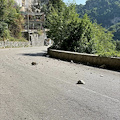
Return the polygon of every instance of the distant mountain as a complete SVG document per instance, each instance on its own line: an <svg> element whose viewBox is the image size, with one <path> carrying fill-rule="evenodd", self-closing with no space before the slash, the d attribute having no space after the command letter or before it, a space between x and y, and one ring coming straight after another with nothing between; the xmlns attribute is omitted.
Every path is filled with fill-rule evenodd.
<svg viewBox="0 0 120 120"><path fill-rule="evenodd" d="M80 5L82 4L76 6L77 11L81 18L86 12L88 15L88 17L89 15L92 21L96 20L99 25L100 23L103 27L108 28L112 25L114 25L119 22L120 22L120 0L87 0L85 5Z"/></svg>

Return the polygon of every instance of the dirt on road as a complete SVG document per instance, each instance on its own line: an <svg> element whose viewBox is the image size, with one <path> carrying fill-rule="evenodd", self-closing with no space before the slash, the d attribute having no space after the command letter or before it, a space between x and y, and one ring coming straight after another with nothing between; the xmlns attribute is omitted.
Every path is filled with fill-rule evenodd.
<svg viewBox="0 0 120 120"><path fill-rule="evenodd" d="M24 48L4 49L0 49L0 120L120 120L120 72L113 71L86 66L81 64L77 64L56 59L50 58L47 56L45 56L47 49L47 47L31 47L29 48ZM85 84L75 84L80 80L85 81ZM32 65L31 62L35 62L37 64Z"/></svg>

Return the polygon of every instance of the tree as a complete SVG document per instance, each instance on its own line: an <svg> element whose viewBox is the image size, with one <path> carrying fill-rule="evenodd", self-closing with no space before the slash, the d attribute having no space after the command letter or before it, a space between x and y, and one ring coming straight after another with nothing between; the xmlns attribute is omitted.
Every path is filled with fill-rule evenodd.
<svg viewBox="0 0 120 120"><path fill-rule="evenodd" d="M47 34L54 42L54 44L52 47L52 48L65 50L68 51L72 51L85 53L89 53L98 54L102 56L108 56L112 55L112 57L115 53L115 43L114 43L112 38L113 36L112 32L109 32L104 28L96 23L93 23L87 15L86 13L83 17L84 18L79 18L79 17L75 10L75 6L74 4L64 5L62 4L59 8L57 7L53 7L47 17L47 26L49 30ZM63 9L58 9L61 8Z"/></svg>
<svg viewBox="0 0 120 120"><path fill-rule="evenodd" d="M84 15L86 12L93 22L96 18L98 24L102 24L103 27L107 28L119 21L120 21L119 19L117 19L119 20L115 19L120 17L119 10L120 12L120 0L96 0L98 1L94 0L87 0L85 5L77 5L76 8L78 13L80 17L84 16Z"/></svg>
<svg viewBox="0 0 120 120"><path fill-rule="evenodd" d="M5 30L1 33L0 34L1 38L3 36L3 32L5 34L11 34L6 36L9 37L11 35L13 37L19 38L21 37L20 33L21 33L23 22L24 24L23 18L20 13L20 9L17 5L16 7L14 0L0 0L0 17L1 29L3 29ZM6 28L4 25L8 26L7 27L7 31ZM4 39L6 39L5 37Z"/></svg>
<svg viewBox="0 0 120 120"><path fill-rule="evenodd" d="M116 50L119 51L120 51L120 41L117 40L116 43Z"/></svg>
<svg viewBox="0 0 120 120"><path fill-rule="evenodd" d="M115 51L116 45L114 41L113 40L113 36L112 32L107 31L106 29L99 25L95 23L93 24L94 26L94 32L95 34L93 40L94 38L94 47L96 51L94 52L102 56L112 56L116 55Z"/></svg>
<svg viewBox="0 0 120 120"><path fill-rule="evenodd" d="M51 9L50 14L47 15L47 21L46 21L48 29L49 29L48 33L47 33L49 37L53 40L55 45L54 47L56 46L57 49L61 48L62 42L66 39L67 39L70 33L69 31L72 30L74 26L70 26L72 25L71 22L78 22L79 20L78 15L75 11L75 5L71 4L68 6L67 6L64 4L60 4L58 8L57 6L55 7L52 6ZM61 1L60 3L62 3ZM69 30L68 29L69 27Z"/></svg>
<svg viewBox="0 0 120 120"><path fill-rule="evenodd" d="M4 39L2 40L5 41L5 39L9 38L10 34L8 27L8 24L4 22L0 22L0 37Z"/></svg>
<svg viewBox="0 0 120 120"><path fill-rule="evenodd" d="M16 14L16 16L13 22L11 22L11 24L9 26L10 32L11 30L11 35L16 38L20 38L21 36L21 32L23 28L24 21L23 16L20 15L22 14Z"/></svg>
<svg viewBox="0 0 120 120"><path fill-rule="evenodd" d="M113 39L116 40L120 40L120 22L116 24L111 26L110 27L108 30L109 31L113 31L114 36Z"/></svg>

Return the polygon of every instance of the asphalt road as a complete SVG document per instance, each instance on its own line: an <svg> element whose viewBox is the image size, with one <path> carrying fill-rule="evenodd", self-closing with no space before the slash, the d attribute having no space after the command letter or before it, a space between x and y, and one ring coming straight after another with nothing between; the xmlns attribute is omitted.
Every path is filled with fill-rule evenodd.
<svg viewBox="0 0 120 120"><path fill-rule="evenodd" d="M0 49L0 120L120 120L120 72L113 71L91 67L80 64L76 64L42 56L46 51L47 47L34 47L30 48L24 48L4 49ZM76 84L78 80L84 80L86 84L84 85L80 85ZM32 67L31 63L36 61L37 65L33 66Z"/></svg>

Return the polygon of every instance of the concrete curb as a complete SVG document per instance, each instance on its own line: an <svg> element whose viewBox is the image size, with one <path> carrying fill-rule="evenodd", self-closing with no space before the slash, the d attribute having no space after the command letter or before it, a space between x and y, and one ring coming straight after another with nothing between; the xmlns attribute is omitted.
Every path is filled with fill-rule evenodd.
<svg viewBox="0 0 120 120"><path fill-rule="evenodd" d="M52 49L48 48L48 53L50 56L51 57L63 60L69 61L73 60L72 61L77 62L93 65L99 65L97 66L105 65L106 68L108 68L116 70L120 70L120 58L108 57L102 57L95 55L91 54L87 54L74 52L65 51Z"/></svg>

